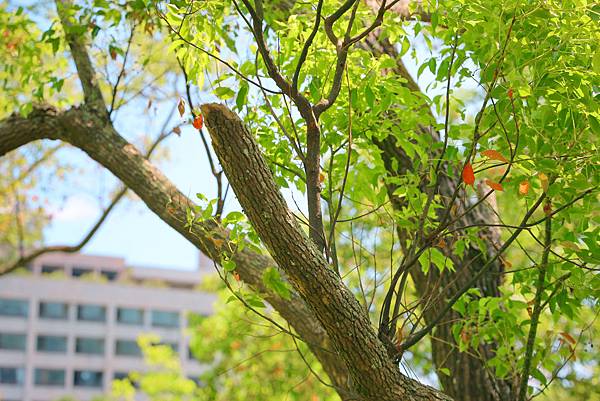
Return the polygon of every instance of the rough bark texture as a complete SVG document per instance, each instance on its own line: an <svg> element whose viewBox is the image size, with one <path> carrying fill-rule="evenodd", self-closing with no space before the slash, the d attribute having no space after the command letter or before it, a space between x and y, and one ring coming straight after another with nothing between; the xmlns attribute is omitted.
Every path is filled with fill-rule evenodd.
<svg viewBox="0 0 600 401"><path fill-rule="evenodd" d="M447 398L433 389L421 385L417 392L413 381L401 375L397 366L392 363L383 345L378 339L369 319L356 299L329 265L315 245L300 228L294 216L288 208L273 179L272 174L255 140L239 118L224 106L216 104L202 105L202 112L213 143L213 147L246 214L276 262L285 272L297 291L314 312L329 336L335 349L348 367L354 390L360 399L372 401L399 400L439 400Z"/></svg>
<svg viewBox="0 0 600 401"><path fill-rule="evenodd" d="M266 299L309 345L331 379L336 389L345 400L450 400L446 396L429 387L402 376L387 357L368 320L353 297L328 267L310 241L308 247L297 247L293 266L304 274L294 280L303 291L303 298L294 292L291 301L284 300L268 290L262 282L262 270L275 264L272 259L246 249L233 255L242 280L265 295ZM131 144L121 137L103 117L82 107L60 112L51 107L38 107L27 117L14 115L0 123L0 157L30 142L43 139L62 140L82 150L110 171L134 192L159 217L212 259L219 260L222 253L227 251L228 231L212 221L186 228L186 210L194 204L184 195ZM328 319L327 328L315 316L314 309L307 307L304 297L318 300L320 309ZM258 202L266 215L272 213L270 204L261 192L256 192ZM288 229L298 230L291 214L286 219ZM374 348L378 353L372 361L365 350ZM330 303L341 296L344 303L338 304ZM347 360L359 365L349 370ZM277 242L287 250L289 242ZM238 179L243 181L248 174L243 172ZM300 230L298 240L307 240ZM283 260L291 261L290 256L282 255ZM368 397L361 397L356 393L365 393ZM345 356L340 357L340 345ZM350 371L354 380L348 379ZM312 283L308 287L303 280ZM336 333L332 339L329 332ZM231 114L240 125L239 119Z"/></svg>
<svg viewBox="0 0 600 401"><path fill-rule="evenodd" d="M192 202L184 195L131 144L122 137L102 118L84 108L77 108L58 113L53 107L38 107L26 118L15 115L0 123L0 157L7 153L35 140L54 139L65 141L82 150L110 171L135 193L159 217L203 252L214 260L220 260L221 253L227 250L227 231L213 222L195 226L191 229L185 227L187 209L193 206ZM338 391L345 399L349 393L347 369L337 355L331 350L329 338L321 325L297 294L293 293L291 301L287 301L272 293L262 283L262 273L264 269L275 264L271 258L246 250L236 253L235 258L241 279L259 292L265 294L265 298L311 347Z"/></svg>
<svg viewBox="0 0 600 401"><path fill-rule="evenodd" d="M458 401L512 401L514 393L513 383L493 376L485 367L485 361L492 357L497 346L493 343L482 346L477 350L479 357L473 355L473 350L461 354L451 332L452 322L460 317L452 310L436 327L435 336L431 338L433 363L437 369L450 368L451 376L439 375L439 379L444 391ZM456 270L456 274L446 272L441 275L433 267L427 276L417 268L412 269L411 275L420 296L430 302L424 312L425 323L430 322L436 317L440 305L468 280L472 273L480 268L486 260L485 256L493 254L500 234L497 229L487 227L480 230L488 248L482 251L472 246L461 259L451 254ZM385 54L398 61L395 68L390 72L406 79L406 87L415 92L421 91L418 85L408 72L402 61L394 44L381 36L381 30L376 29L357 45L377 56ZM379 147L389 176L403 175L414 167L414 163L392 137L375 144ZM476 286L484 296L499 296L499 287L501 283L503 266L498 260ZM414 12L410 11L411 0L400 0L389 10L409 19L416 15L421 21L429 21L430 15L418 5ZM477 209L455 224L461 226L471 224L495 222L496 217L489 208L484 206ZM455 177L443 176L440 185L440 195L450 197L456 186ZM291 0L280 0L275 3L284 20L295 3ZM393 195L396 186L389 185L388 190L392 205L399 210L405 206ZM415 131L432 136L435 141L439 141L439 135L433 130L422 127L416 127ZM378 0L365 0L366 4L376 12L382 2ZM405 237L404 233L399 232L400 239ZM440 287L445 289L443 293L439 293Z"/></svg>

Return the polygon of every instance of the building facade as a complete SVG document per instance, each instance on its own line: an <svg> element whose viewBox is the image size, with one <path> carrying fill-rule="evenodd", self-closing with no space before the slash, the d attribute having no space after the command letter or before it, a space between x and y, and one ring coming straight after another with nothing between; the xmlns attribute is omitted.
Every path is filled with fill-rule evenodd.
<svg viewBox="0 0 600 401"><path fill-rule="evenodd" d="M189 313L210 315L215 296L196 289L204 276L210 272L208 258L201 258L200 268L196 271L127 267L123 259L79 254L49 254L39 258L28 267L29 271L23 274L13 274L0 278L0 401L49 401L68 396L85 401L110 390L112 379L125 377L130 371L142 371L146 369L136 340L139 335L152 333L159 336L161 343L169 345L178 352L183 370L188 377L195 378L202 373L202 366L191 358L188 347L187 318Z"/></svg>

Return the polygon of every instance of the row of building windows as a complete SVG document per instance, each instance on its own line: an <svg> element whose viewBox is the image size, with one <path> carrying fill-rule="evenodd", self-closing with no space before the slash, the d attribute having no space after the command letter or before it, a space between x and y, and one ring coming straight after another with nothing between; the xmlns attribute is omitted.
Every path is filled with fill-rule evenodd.
<svg viewBox="0 0 600 401"><path fill-rule="evenodd" d="M84 267L73 267L71 270L71 277L79 277L90 274L94 274L95 272L93 269ZM51 265L42 265L41 270L42 274L49 274L57 272L64 272L65 270L63 266ZM99 273L100 275L110 281L114 281L118 276L118 272L110 270L100 270Z"/></svg>
<svg viewBox="0 0 600 401"><path fill-rule="evenodd" d="M41 386L65 386L65 379L66 375L64 370L58 369L50 369L36 368L34 372L34 384ZM79 387L102 387L103 376L103 372L99 371L83 370L74 370L73 385ZM23 368L13 367L0 367L0 384L21 385L24 383L24 379L25 373ZM115 373L115 378L123 377L123 373Z"/></svg>
<svg viewBox="0 0 600 401"><path fill-rule="evenodd" d="M59 369L54 369L36 368L34 371L34 384L38 386L59 386L64 387L66 382L66 374L65 370ZM93 387L97 388L102 387L104 374L102 371L86 370L75 370L73 377L73 385L76 387ZM0 384L13 385L24 385L25 372L24 368L18 367L14 367L0 366ZM114 380L122 380L128 378L128 372L114 372L113 377ZM204 385L197 377L189 376L188 378L193 381L198 385ZM137 383L133 384L137 387Z"/></svg>
<svg viewBox="0 0 600 401"><path fill-rule="evenodd" d="M63 353L67 352L67 336L45 335L38 335L36 339L36 350L42 352ZM75 341L75 352L82 354L96 354L100 355L104 354L105 346L105 338L100 338L78 337ZM0 332L0 349L9 350L17 350L24 351L26 348L26 334L12 333L4 333ZM122 356L141 356L141 351L136 341L132 340L117 339L115 342L115 354ZM168 345L176 352L178 348L178 343L174 342L166 342L162 345Z"/></svg>
<svg viewBox="0 0 600 401"><path fill-rule="evenodd" d="M69 316L69 305L66 303L52 302L40 302L38 316L43 319L63 320L67 320ZM4 316L23 317L28 317L28 300L0 298L0 315ZM99 305L77 305L77 320L93 322L106 322L106 307ZM179 316L178 312L169 311L151 310L151 325L155 327L165 327L174 328L179 327ZM118 307L117 312L116 321L121 324L134 325L143 325L144 321L144 310L135 308L126 308Z"/></svg>

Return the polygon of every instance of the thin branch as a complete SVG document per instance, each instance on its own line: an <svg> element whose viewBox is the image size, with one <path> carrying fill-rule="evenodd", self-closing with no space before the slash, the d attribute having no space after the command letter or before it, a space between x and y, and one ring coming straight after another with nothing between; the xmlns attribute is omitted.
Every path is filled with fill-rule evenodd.
<svg viewBox="0 0 600 401"><path fill-rule="evenodd" d="M537 331L540 316L543 309L541 304L544 291L544 287L552 239L552 218L547 218L545 225L545 230L544 249L542 255L542 259L539 268L536 285L533 312L530 321L530 326L525 351L523 369L520 378L520 386L518 396L518 401L526 401L529 376L532 362L533 352ZM548 199L546 204L551 205Z"/></svg>
<svg viewBox="0 0 600 401"><path fill-rule="evenodd" d="M309 35L303 47L293 76L291 88L291 95L296 96L298 92L298 81L302 66L307 58L308 52L317 33L320 25L321 19L321 13L323 4L323 0L319 0L317 5L315 21L313 29Z"/></svg>
<svg viewBox="0 0 600 401"><path fill-rule="evenodd" d="M131 33L128 40L126 49L123 60L123 63L119 73L116 81L112 89L112 97L108 113L110 117L115 109L115 103L116 103L118 87L122 78L124 76L127 65L127 61L129 54L135 31L137 26L135 22L131 29Z"/></svg>
<svg viewBox="0 0 600 401"><path fill-rule="evenodd" d="M480 268L445 304L438 315L429 322L423 329L409 337L401 346L401 352L416 344L422 338L429 333L463 295L469 289L482 277L498 258L502 254L506 251L510 245L518 236L524 228L520 228L515 230L493 257L488 260L485 265ZM520 226L524 226L546 197L544 192L525 215Z"/></svg>
<svg viewBox="0 0 600 401"><path fill-rule="evenodd" d="M115 195L109 204L104 210L96 222L84 237L76 245L59 245L43 247L30 252L26 256L22 250L19 259L10 265L0 269L0 276L10 273L18 268L26 265L43 254L59 252L70 253L74 253L80 251L94 236L108 217L117 204L118 204L128 191L128 187L123 186ZM169 136L172 132L166 132L166 127L172 116L174 108L165 121L159 135L146 152L145 157L148 160L152 154L161 142Z"/></svg>

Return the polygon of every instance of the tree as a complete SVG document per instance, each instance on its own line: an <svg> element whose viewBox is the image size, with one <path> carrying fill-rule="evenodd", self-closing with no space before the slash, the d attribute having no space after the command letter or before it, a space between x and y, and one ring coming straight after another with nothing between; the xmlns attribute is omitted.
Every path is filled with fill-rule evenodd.
<svg viewBox="0 0 600 401"><path fill-rule="evenodd" d="M249 288L233 293L250 309L261 314L256 292L284 318L315 355L342 399L393 400L405 399L524 400L555 377L554 370L571 359L579 343L571 332L559 330L565 325L589 338L589 314L581 312L596 306L599 291L597 234L599 110L598 8L585 2L447 2L428 4L393 1L298 2L280 1L263 7L262 1L147 2L76 4L63 0L57 2L57 23L43 33L40 43L51 44L57 55L68 48L82 88L82 103L65 110L55 83L55 93L35 92L45 105L20 104L21 111L0 122L0 156L40 139L58 139L82 150L116 176L158 216L216 262L225 282L239 277ZM185 98L178 101L180 111L200 132L217 186L217 199L194 204L115 129L115 114L130 88L120 83L128 69L150 65L143 52L130 51L134 30L143 28L147 34L166 34L175 59L185 82ZM399 363L430 336L431 356L443 393L424 386L400 373ZM235 97L235 107L244 120L225 105L211 104L193 107L206 78L213 95L226 102ZM32 71L23 79L46 84L66 81L32 62L20 64ZM293 212L280 191L289 187L304 194L308 216ZM225 215L222 207L230 183L251 226L235 211ZM98 67L123 57L114 81L99 78ZM417 63L416 75L430 74L430 89L424 93L404 62ZM12 51L13 12L8 12L4 51ZM103 36L112 38L103 56L89 51ZM2 269L6 273L37 253L33 251ZM545 320L554 323L550 333L540 333L537 325ZM475 96L461 97L460 88L470 85ZM385 246L386 266L381 269L382 250ZM16 9L14 18L21 22L23 12ZM47 104L58 96L59 107ZM559 340L561 352L551 353Z"/></svg>

